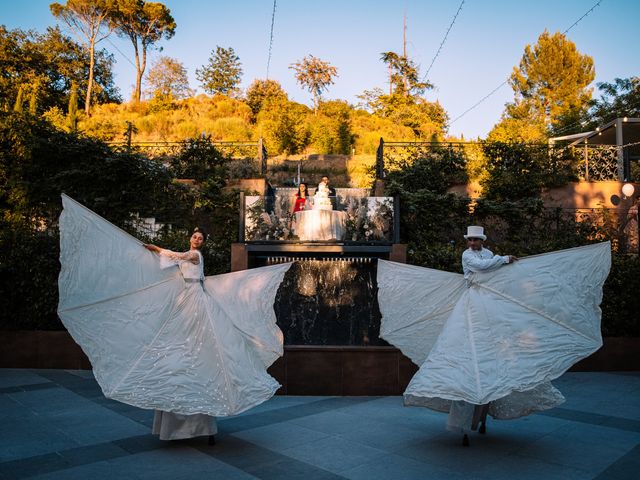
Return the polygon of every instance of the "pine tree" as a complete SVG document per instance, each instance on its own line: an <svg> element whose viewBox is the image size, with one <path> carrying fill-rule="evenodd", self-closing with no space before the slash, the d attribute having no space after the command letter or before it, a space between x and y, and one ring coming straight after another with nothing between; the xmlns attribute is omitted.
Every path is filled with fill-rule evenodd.
<svg viewBox="0 0 640 480"><path fill-rule="evenodd" d="M228 95L237 91L243 72L239 58L232 47L226 49L216 45L216 50L212 52L207 65L203 65L201 69L196 69L196 77L200 81L203 88L207 93L214 95L218 93Z"/></svg>
<svg viewBox="0 0 640 480"><path fill-rule="evenodd" d="M527 45L519 66L515 67L509 81L515 93L514 102L507 104L501 121L490 134L489 139L500 135L500 140L510 140L539 141L544 139L552 129L565 119L576 117L587 108L592 94L592 89L587 87L596 77L592 58L579 52L573 42L567 39L565 35L557 32L552 35L546 29L539 37L535 46Z"/></svg>

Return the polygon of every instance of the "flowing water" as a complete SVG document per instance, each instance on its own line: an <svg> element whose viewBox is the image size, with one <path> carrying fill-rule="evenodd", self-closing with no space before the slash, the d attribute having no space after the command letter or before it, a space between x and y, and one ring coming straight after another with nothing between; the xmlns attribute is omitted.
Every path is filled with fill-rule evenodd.
<svg viewBox="0 0 640 480"><path fill-rule="evenodd" d="M279 326L285 335L285 345L340 345L347 346L388 345L378 337L381 317L377 300L377 262L375 258L325 258L323 259L307 259L296 261L286 274L277 294L274 306Z"/></svg>

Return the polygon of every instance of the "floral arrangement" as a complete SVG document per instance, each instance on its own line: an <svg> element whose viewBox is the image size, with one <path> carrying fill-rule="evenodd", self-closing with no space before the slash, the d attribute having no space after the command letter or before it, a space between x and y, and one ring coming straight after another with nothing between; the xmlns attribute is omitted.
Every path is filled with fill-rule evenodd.
<svg viewBox="0 0 640 480"><path fill-rule="evenodd" d="M275 203L273 211L269 212L265 211L265 199L262 197L250 205L247 210L247 218L245 236L248 241L285 241L294 239L290 228L291 222L291 217L288 213L287 205L281 203L288 203L288 197L276 197Z"/></svg>
<svg viewBox="0 0 640 480"><path fill-rule="evenodd" d="M392 237L393 217L393 207L390 199L380 199L367 197L359 198L350 197L345 201L346 206L345 211L347 213L346 228L346 240L357 242L386 241L391 241ZM372 209L371 201L375 202Z"/></svg>

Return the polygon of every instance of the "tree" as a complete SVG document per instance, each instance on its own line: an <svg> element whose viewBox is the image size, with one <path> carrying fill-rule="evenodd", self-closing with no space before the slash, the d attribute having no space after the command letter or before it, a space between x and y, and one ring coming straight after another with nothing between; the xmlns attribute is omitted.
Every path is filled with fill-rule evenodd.
<svg viewBox="0 0 640 480"><path fill-rule="evenodd" d="M350 111L349 105L344 101L339 101L321 102L318 113L311 126L311 135L310 140L315 149L318 153L333 154L350 154L354 138L352 130Z"/></svg>
<svg viewBox="0 0 640 480"><path fill-rule="evenodd" d="M67 0L66 6L59 3L52 3L50 7L52 14L61 20L86 41L90 64L87 90L85 98L85 114L90 115L95 63L95 48L96 44L110 35L112 28L109 24L108 19L114 12L114 4L112 0Z"/></svg>
<svg viewBox="0 0 640 480"><path fill-rule="evenodd" d="M146 81L148 85L147 91L153 98L159 98L170 101L174 99L182 99L193 95L193 91L190 89L186 70L182 63L177 60L167 56L161 56L150 69Z"/></svg>
<svg viewBox="0 0 640 480"><path fill-rule="evenodd" d="M421 95L427 90L433 88L433 85L427 82L423 82L419 81L418 67L413 61L406 56L390 51L381 53L381 60L388 65L389 71L389 95L397 94L405 97L410 96L415 97Z"/></svg>
<svg viewBox="0 0 640 480"><path fill-rule="evenodd" d="M47 29L46 34L36 37L36 48L43 53L45 62L50 65L51 71L46 70L49 77L50 87L59 95L61 104L66 103L74 82L76 83L79 91L88 91L88 80L91 67L89 55L87 51L69 37L65 36L58 27ZM112 103L117 103L121 102L120 94L113 81L113 71L114 57L104 49L94 51L93 80L91 91L91 104Z"/></svg>
<svg viewBox="0 0 640 480"><path fill-rule="evenodd" d="M444 134L448 117L445 111L438 102L429 102L423 96L426 91L433 88L432 84L420 81L418 66L405 55L400 55L391 51L381 53L380 59L389 67L389 94L385 94L381 88L366 90L359 97L362 101L362 106L375 115L387 118L398 124L411 128L416 137L432 140L440 139Z"/></svg>
<svg viewBox="0 0 640 480"><path fill-rule="evenodd" d="M309 54L301 60L288 66L296 72L295 77L297 81L302 87L306 87L313 95L314 109L314 113L317 114L320 99L322 94L330 85L334 83L333 78L338 76L336 67L332 66L331 64Z"/></svg>
<svg viewBox="0 0 640 480"><path fill-rule="evenodd" d="M592 102L592 106L588 113L584 116L584 127L588 129L594 128L617 118L624 117L640 117L640 76L625 78L627 79L616 78L612 83L606 82L597 83L598 89L601 93L601 98Z"/></svg>
<svg viewBox="0 0 640 480"><path fill-rule="evenodd" d="M569 119L574 119L586 110L593 90L587 87L595 77L593 60L590 56L581 54L574 43L567 39L565 35L557 32L552 35L545 30L539 37L535 46L527 45L519 66L515 67L509 81L515 95L514 102L507 104L501 123L513 118L521 122L511 122L506 133L514 138L523 137L539 141L544 139L553 128L557 128ZM530 131L525 134L521 134L520 125ZM503 128L499 123L495 128Z"/></svg>
<svg viewBox="0 0 640 480"><path fill-rule="evenodd" d="M251 109L254 115L257 115L265 105L269 102L280 99L288 100L286 92L282 88L278 81L267 79L265 80L257 79L248 87L246 94L246 102Z"/></svg>
<svg viewBox="0 0 640 480"><path fill-rule="evenodd" d="M267 150L275 154L285 153L290 154L296 154L302 152L309 142L310 134L307 118L309 114L309 107L281 98L277 98L267 104L258 115L258 124L265 138Z"/></svg>
<svg viewBox="0 0 640 480"><path fill-rule="evenodd" d="M214 95L218 93L226 95L230 94L236 91L241 79L243 71L238 57L232 47L226 49L216 45L216 50L212 52L207 65L203 65L201 69L196 69L196 77L201 83L204 90L208 93Z"/></svg>
<svg viewBox="0 0 640 480"><path fill-rule="evenodd" d="M21 102L34 100L38 115L54 108L66 111L73 84L77 85L78 92L85 92L88 87L90 64L88 52L71 38L62 34L59 27L50 28L43 34L18 29L9 31L0 25L0 100L0 106L6 110L13 108L21 89L22 93ZM120 102L119 93L113 82L112 69L113 58L103 50L96 50L95 55L94 72L91 103Z"/></svg>
<svg viewBox="0 0 640 480"><path fill-rule="evenodd" d="M78 117L77 116L77 102L78 104L77 86L75 82L72 85L69 100L67 120L68 126L71 132L76 132L77 130Z"/></svg>
<svg viewBox="0 0 640 480"><path fill-rule="evenodd" d="M161 3L146 2L142 0L118 0L118 10L112 17L112 21L119 35L130 39L134 47L136 71L136 82L134 91L132 96L133 100L139 102L141 98L141 91L142 79L146 66L148 49L163 38L168 39L172 38L175 32L176 24L167 7Z"/></svg>

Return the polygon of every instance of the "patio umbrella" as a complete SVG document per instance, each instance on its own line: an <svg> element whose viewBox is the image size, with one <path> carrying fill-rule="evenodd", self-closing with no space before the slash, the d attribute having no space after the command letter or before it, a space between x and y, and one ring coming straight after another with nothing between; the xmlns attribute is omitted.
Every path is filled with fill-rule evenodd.
<svg viewBox="0 0 640 480"><path fill-rule="evenodd" d="M271 397L280 385L266 373L266 367L282 354L282 334L277 326L273 305L275 294L290 263L209 277L194 290L184 280L177 265L165 267L158 256L142 247L141 242L67 196L62 195L64 211L60 218L61 245L58 313L67 329L89 358L96 378L106 397L143 408L161 410L184 414L204 413L216 416L232 415L252 407Z"/></svg>
<svg viewBox="0 0 640 480"><path fill-rule="evenodd" d="M420 367L405 391L405 403L426 406L442 404L441 400L460 400L479 405L522 392L548 390L548 382L560 376L575 363L597 350L602 344L600 328L602 288L610 268L610 244L606 242L523 258L513 264L492 271L475 273L468 282L458 274L380 260L378 266L379 305L382 314L381 337L397 347Z"/></svg>

